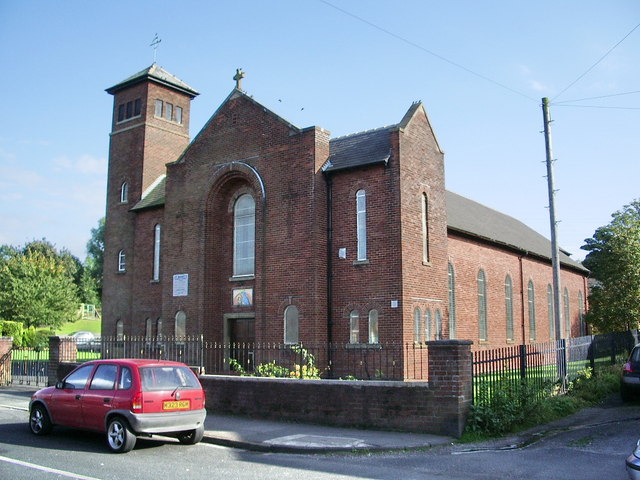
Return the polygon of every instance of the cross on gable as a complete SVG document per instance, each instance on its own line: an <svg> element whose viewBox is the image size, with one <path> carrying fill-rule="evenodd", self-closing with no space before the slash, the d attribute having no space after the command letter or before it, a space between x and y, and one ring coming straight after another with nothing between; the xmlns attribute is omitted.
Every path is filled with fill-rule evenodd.
<svg viewBox="0 0 640 480"><path fill-rule="evenodd" d="M236 73L233 78L236 82L236 89L241 90L241 82L242 80L245 76L245 74L241 68L237 68Z"/></svg>

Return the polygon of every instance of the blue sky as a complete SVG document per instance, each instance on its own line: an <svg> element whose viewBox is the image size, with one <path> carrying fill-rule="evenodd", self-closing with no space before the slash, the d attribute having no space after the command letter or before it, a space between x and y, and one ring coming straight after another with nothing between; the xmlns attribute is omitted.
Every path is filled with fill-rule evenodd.
<svg viewBox="0 0 640 480"><path fill-rule="evenodd" d="M20 245L43 237L84 260L86 242L105 209L105 190L112 98L104 90L153 63L152 39L158 33L157 63L202 93L192 102L191 133L192 139L234 87L233 76L239 66L247 73L242 87L255 99L299 127L320 126L339 136L399 122L413 101L423 101L445 156L447 189L517 218L549 238L549 223L541 97L550 97L560 245L580 260L586 255L580 248L599 226L608 224L612 213L640 196L640 57L640 27L640 3L636 0L537 0L533 2L495 1L357 0L187 1L53 1L0 0L0 88L4 113L0 118L0 244Z"/></svg>

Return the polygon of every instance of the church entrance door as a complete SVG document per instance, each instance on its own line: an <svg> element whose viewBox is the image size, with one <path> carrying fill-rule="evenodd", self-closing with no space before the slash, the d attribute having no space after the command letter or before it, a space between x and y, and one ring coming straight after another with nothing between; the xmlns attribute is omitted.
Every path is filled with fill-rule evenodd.
<svg viewBox="0 0 640 480"><path fill-rule="evenodd" d="M254 354L255 332L255 318L239 318L229 320L230 358L235 359L247 371L254 371Z"/></svg>

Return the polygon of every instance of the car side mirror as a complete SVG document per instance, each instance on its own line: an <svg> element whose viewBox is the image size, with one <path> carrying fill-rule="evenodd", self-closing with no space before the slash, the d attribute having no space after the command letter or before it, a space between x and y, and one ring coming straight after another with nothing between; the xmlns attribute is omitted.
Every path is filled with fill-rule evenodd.
<svg viewBox="0 0 640 480"><path fill-rule="evenodd" d="M64 389L65 382L63 381L58 381L57 383L56 381L55 388L58 389Z"/></svg>

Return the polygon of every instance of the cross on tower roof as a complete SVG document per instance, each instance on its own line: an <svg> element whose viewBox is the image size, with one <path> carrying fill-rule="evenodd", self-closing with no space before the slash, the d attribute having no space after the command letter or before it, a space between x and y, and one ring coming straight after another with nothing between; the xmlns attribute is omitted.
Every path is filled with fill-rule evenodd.
<svg viewBox="0 0 640 480"><path fill-rule="evenodd" d="M245 74L241 68L236 69L236 73L233 78L236 82L236 89L241 90L241 82L242 80L245 76Z"/></svg>
<svg viewBox="0 0 640 480"><path fill-rule="evenodd" d="M156 33L152 42L150 45L153 48L154 54L153 60L155 64L156 62L156 58L157 50L159 43L161 43L162 40L159 37L157 33Z"/></svg>

